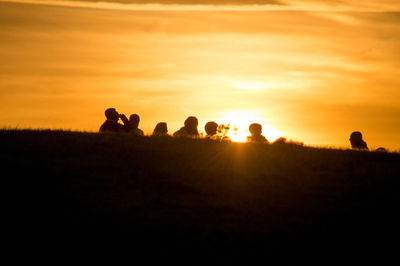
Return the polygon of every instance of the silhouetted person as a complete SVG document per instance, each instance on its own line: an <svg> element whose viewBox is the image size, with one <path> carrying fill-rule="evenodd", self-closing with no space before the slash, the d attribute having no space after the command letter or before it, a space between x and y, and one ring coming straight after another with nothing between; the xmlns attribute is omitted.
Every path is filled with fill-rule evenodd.
<svg viewBox="0 0 400 266"><path fill-rule="evenodd" d="M361 132L357 131L353 132L352 132L350 136L350 142L353 149L361 149L368 150L366 142L362 139L362 135Z"/></svg>
<svg viewBox="0 0 400 266"><path fill-rule="evenodd" d="M154 130L152 135L155 136L168 136L168 134L167 123L163 122L161 122L157 124Z"/></svg>
<svg viewBox="0 0 400 266"><path fill-rule="evenodd" d="M184 127L183 127L177 131L172 135L175 137L194 137L199 136L199 133L197 128L198 124L198 120L196 117L192 116L191 116L187 118L184 123Z"/></svg>
<svg viewBox="0 0 400 266"><path fill-rule="evenodd" d="M127 131L135 135L142 136L144 135L143 131L138 128L139 122L140 122L140 118L139 115L135 114L131 114L133 115L130 115L129 122L127 128L128 128Z"/></svg>
<svg viewBox="0 0 400 266"><path fill-rule="evenodd" d="M254 123L249 126L249 130L251 134L251 136L248 136L247 139L248 142L263 143L268 143L268 141L262 134L262 127L261 125L257 123Z"/></svg>
<svg viewBox="0 0 400 266"><path fill-rule="evenodd" d="M207 135L205 136L207 137L211 137L216 136L218 128L218 124L216 122L212 121L208 122L207 122L205 126L205 130Z"/></svg>
<svg viewBox="0 0 400 266"><path fill-rule="evenodd" d="M105 110L105 115L107 119L101 126L99 131L102 132L126 132L127 130L128 120L124 114L119 114L116 110L115 108L109 108ZM117 122L120 118L123 121L124 125L123 125Z"/></svg>
<svg viewBox="0 0 400 266"><path fill-rule="evenodd" d="M280 145L285 144L287 143L287 139L285 137L281 137L277 139L276 139L272 144Z"/></svg>

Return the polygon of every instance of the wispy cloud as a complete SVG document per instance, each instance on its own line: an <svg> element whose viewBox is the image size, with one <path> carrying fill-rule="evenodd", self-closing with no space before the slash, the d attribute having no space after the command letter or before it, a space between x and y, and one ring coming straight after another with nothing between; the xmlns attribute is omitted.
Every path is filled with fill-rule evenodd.
<svg viewBox="0 0 400 266"><path fill-rule="evenodd" d="M366 0L362 1L352 0L276 0L185 0L93 0L0 0L0 2L7 2L22 3L76 7L114 9L131 10L175 10L186 11L190 10L203 11L208 11L212 10L219 11L267 11L265 10L288 11L292 10L299 11L339 12L381 12L400 11L400 6L397 0ZM345 17L344 20L349 21ZM344 18L337 18L342 20Z"/></svg>

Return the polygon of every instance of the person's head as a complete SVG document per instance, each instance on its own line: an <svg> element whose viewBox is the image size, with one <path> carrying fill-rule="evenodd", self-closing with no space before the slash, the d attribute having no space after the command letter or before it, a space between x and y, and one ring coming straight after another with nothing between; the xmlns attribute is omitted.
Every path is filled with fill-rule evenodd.
<svg viewBox="0 0 400 266"><path fill-rule="evenodd" d="M107 110L106 108L105 115L108 120L109 120L117 122L119 119L119 113L117 112L115 108L108 108Z"/></svg>
<svg viewBox="0 0 400 266"><path fill-rule="evenodd" d="M140 120L140 118L138 114L131 114L129 120L130 124L135 128L137 128L139 124Z"/></svg>
<svg viewBox="0 0 400 266"><path fill-rule="evenodd" d="M168 131L167 127L167 123L163 122L161 122L157 124L153 132L153 135L166 135Z"/></svg>
<svg viewBox="0 0 400 266"><path fill-rule="evenodd" d="M256 123L252 123L249 127L249 130L251 134L251 136L255 137L257 136L261 136L262 131L262 127L261 124Z"/></svg>
<svg viewBox="0 0 400 266"><path fill-rule="evenodd" d="M212 121L208 122L207 122L205 126L205 130L207 134L211 136L216 135L218 127L218 124L216 122Z"/></svg>
<svg viewBox="0 0 400 266"><path fill-rule="evenodd" d="M366 143L362 138L362 136L361 132L357 131L353 132L352 132L349 139L351 144L352 148L361 149L368 149Z"/></svg>
<svg viewBox="0 0 400 266"><path fill-rule="evenodd" d="M352 132L350 136L350 140L349 138L352 147L356 147L360 146L361 143L362 145L363 139L362 141L362 136L361 132L357 131L353 132Z"/></svg>
<svg viewBox="0 0 400 266"><path fill-rule="evenodd" d="M185 120L184 125L185 128L188 133L193 135L197 135L199 134L197 129L198 123L198 119L192 115Z"/></svg>
<svg viewBox="0 0 400 266"><path fill-rule="evenodd" d="M377 152L387 152L387 151L384 147L380 147L375 150Z"/></svg>

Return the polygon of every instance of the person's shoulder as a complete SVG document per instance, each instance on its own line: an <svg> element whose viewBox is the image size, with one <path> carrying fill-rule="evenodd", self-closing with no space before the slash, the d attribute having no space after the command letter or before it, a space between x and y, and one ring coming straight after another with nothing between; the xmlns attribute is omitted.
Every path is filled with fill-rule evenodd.
<svg viewBox="0 0 400 266"><path fill-rule="evenodd" d="M204 139L209 140L213 140L213 141L218 139L216 138L218 137L210 135L206 135L205 137L204 135Z"/></svg>
<svg viewBox="0 0 400 266"><path fill-rule="evenodd" d="M117 122L112 121L108 120L106 120L102 125L100 128L101 133L102 132L106 131L111 132L124 132L124 126L120 124Z"/></svg>
<svg viewBox="0 0 400 266"><path fill-rule="evenodd" d="M247 138L247 142L260 143L269 143L265 136L261 135L259 136L254 137L252 136L248 136Z"/></svg>
<svg viewBox="0 0 400 266"><path fill-rule="evenodd" d="M140 129L138 127L137 132L138 135L144 136L144 132Z"/></svg>
<svg viewBox="0 0 400 266"><path fill-rule="evenodd" d="M102 125L101 125L99 130L102 132L107 131L113 130L112 129L112 125L109 120L105 120L107 121L104 121Z"/></svg>
<svg viewBox="0 0 400 266"><path fill-rule="evenodd" d="M362 145L363 143L363 148L366 149L368 149L367 144L364 140L363 142Z"/></svg>
<svg viewBox="0 0 400 266"><path fill-rule="evenodd" d="M181 128L175 132L174 132L173 136L181 136L186 135L186 131L184 127Z"/></svg>
<svg viewBox="0 0 400 266"><path fill-rule="evenodd" d="M221 141L226 142L231 142L232 141L230 137L226 136L222 136Z"/></svg>

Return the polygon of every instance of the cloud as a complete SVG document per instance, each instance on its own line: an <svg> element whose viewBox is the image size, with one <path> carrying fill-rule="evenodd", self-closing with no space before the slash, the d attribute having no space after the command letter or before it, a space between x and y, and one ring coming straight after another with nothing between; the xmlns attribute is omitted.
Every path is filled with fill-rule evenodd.
<svg viewBox="0 0 400 266"><path fill-rule="evenodd" d="M87 2L92 3L111 3L129 5L135 4L136 5L149 5L153 4L166 5L199 5L222 6L228 6L259 5L283 5L283 2L279 0L64 0L38 0L34 1L28 0L9 0L15 2L50 3L59 4L67 4L70 2L83 3Z"/></svg>
<svg viewBox="0 0 400 266"><path fill-rule="evenodd" d="M93 2L108 2L128 4L157 4L192 5L263 5L278 4L282 4L282 1L272 0L105 0L101 1L93 0L87 0ZM80 1L78 0L71 0L74 1Z"/></svg>
<svg viewBox="0 0 400 266"><path fill-rule="evenodd" d="M129 10L178 11L273 11L298 11L321 12L382 12L399 11L400 8L397 2L393 0L366 0L361 2L353 0L254 0L6 0L6 2L47 5L56 6L77 7L107 9ZM333 17L333 19L352 23L351 18L345 17Z"/></svg>

